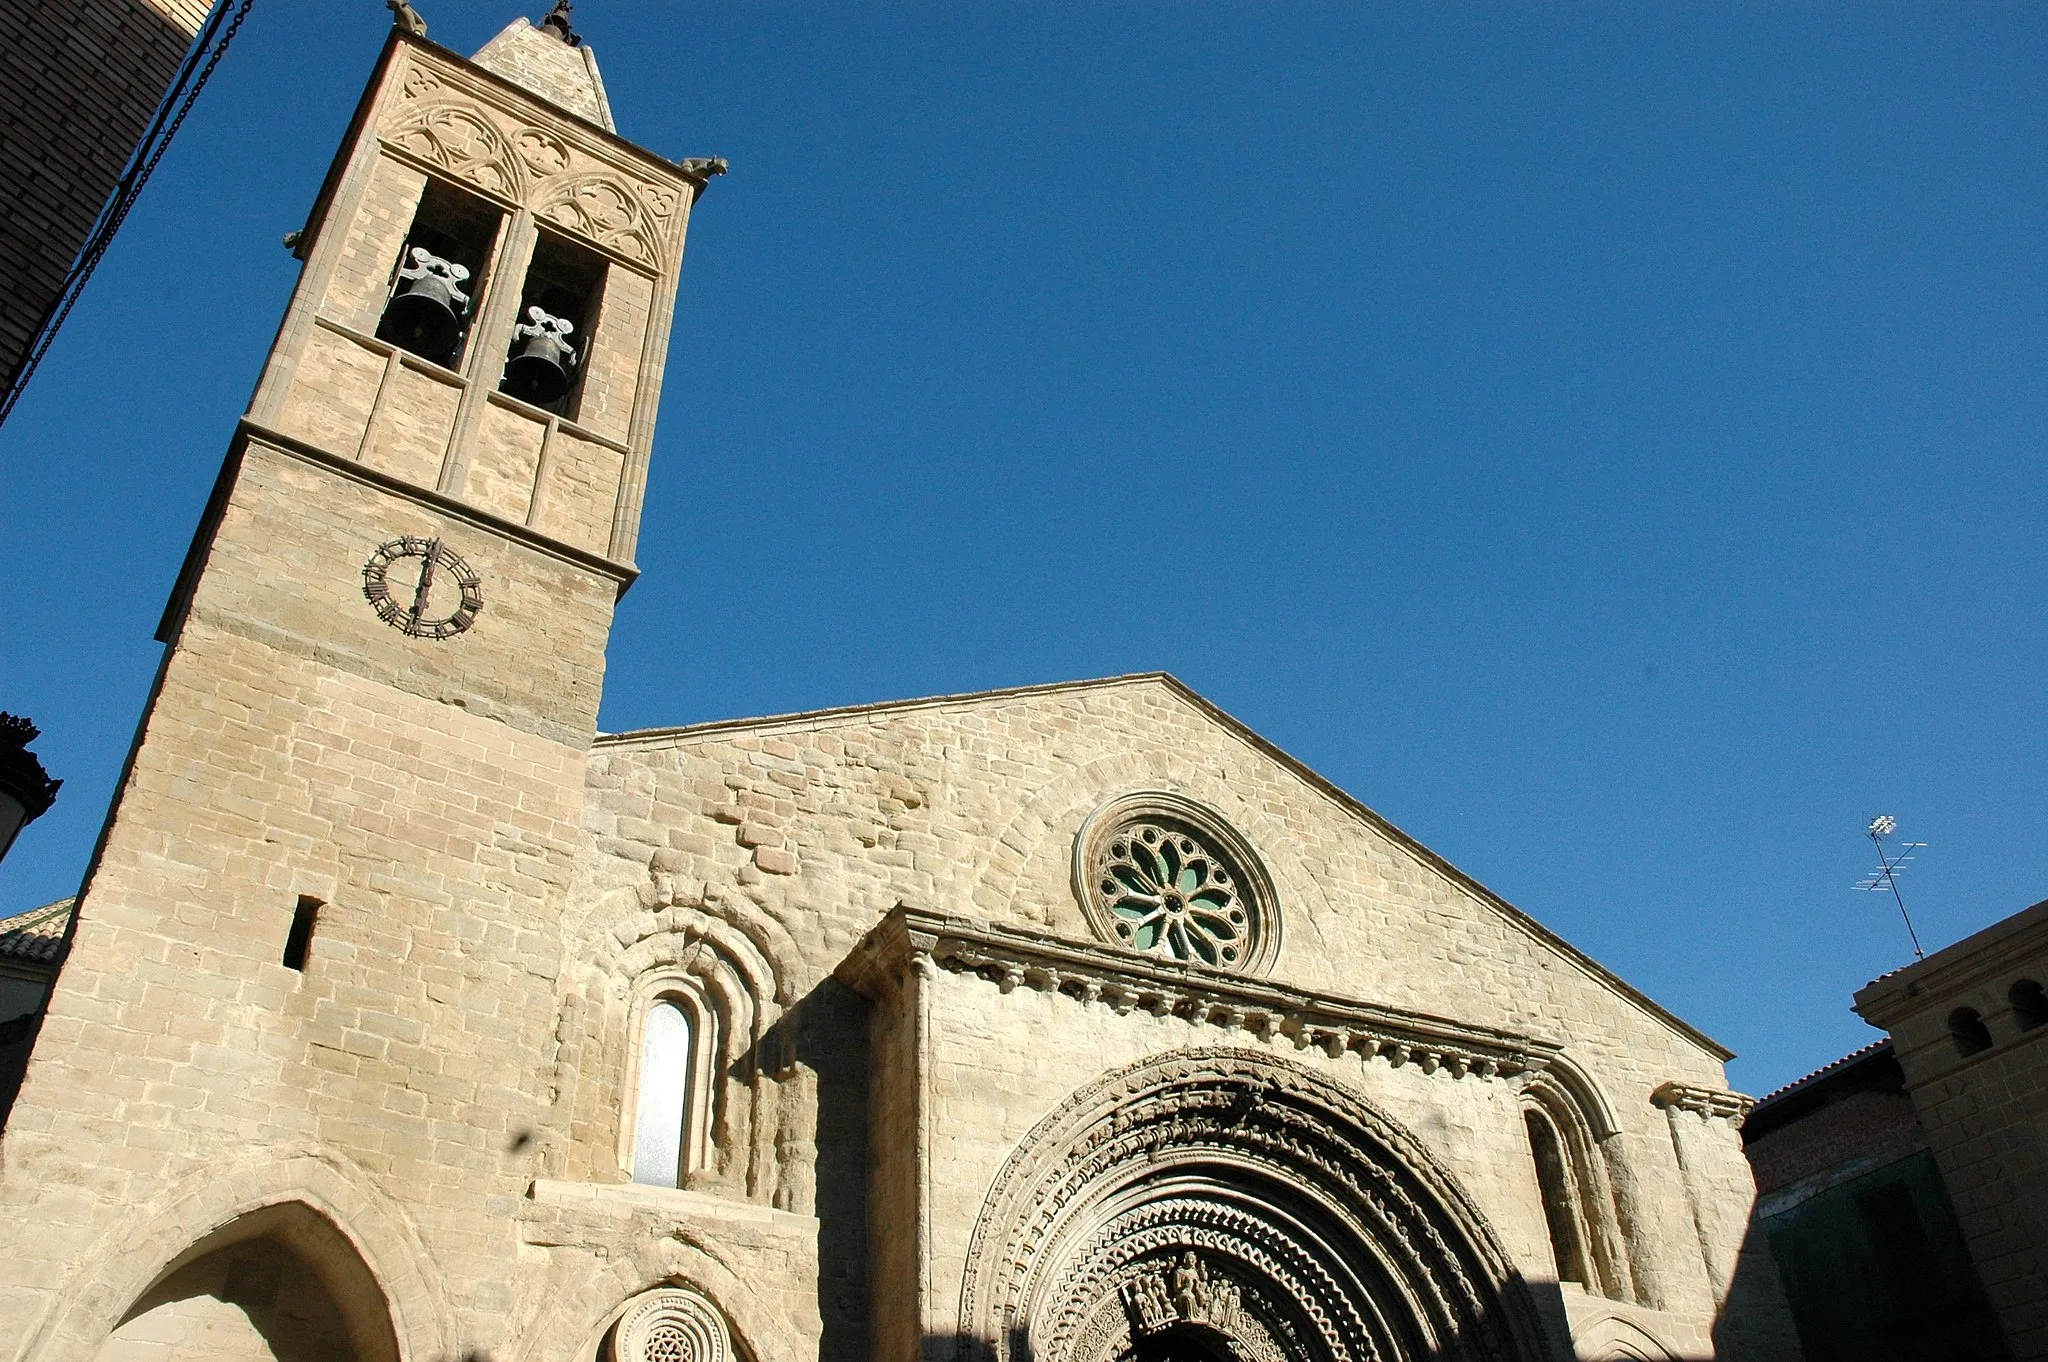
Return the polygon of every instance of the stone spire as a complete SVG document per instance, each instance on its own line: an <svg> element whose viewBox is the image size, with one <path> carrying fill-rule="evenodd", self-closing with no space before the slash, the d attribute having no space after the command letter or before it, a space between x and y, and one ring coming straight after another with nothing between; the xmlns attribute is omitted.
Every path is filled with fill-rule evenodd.
<svg viewBox="0 0 2048 1362"><path fill-rule="evenodd" d="M569 6L559 1L538 28L522 17L511 23L471 58L478 65L578 117L588 120L612 132L616 130L594 53L573 33L569 21Z"/></svg>

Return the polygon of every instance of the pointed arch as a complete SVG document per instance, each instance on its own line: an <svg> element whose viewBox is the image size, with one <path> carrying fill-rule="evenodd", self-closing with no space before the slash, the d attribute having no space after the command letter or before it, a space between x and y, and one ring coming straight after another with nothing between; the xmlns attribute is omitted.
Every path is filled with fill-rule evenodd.
<svg viewBox="0 0 2048 1362"><path fill-rule="evenodd" d="M325 1149L295 1147L258 1150L224 1168L206 1168L144 1205L85 1255L25 1354L50 1362L93 1362L107 1339L147 1301L193 1263L240 1244L270 1239L308 1266L328 1292L351 1333L371 1340L368 1357L393 1362L429 1362L452 1351L446 1307L432 1260L405 1216L351 1162ZM388 1348L377 1348L378 1336L388 1338Z"/></svg>

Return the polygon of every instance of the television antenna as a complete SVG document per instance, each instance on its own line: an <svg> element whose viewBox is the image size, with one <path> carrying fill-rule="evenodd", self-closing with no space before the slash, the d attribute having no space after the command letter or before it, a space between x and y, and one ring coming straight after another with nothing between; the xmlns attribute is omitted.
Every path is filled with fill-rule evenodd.
<svg viewBox="0 0 2048 1362"><path fill-rule="evenodd" d="M1853 886L1858 890L1872 892L1890 891L1894 897L1913 943L1916 960L1924 960L1925 954L1906 908L1896 880L1897 873L1908 863L1915 859L1915 853L1929 844L1922 842L1899 843L1895 852L1887 853L1884 843L1896 830L1896 819L1890 815L1881 815L1869 824L1867 833L1877 850L1879 861L1878 868Z"/></svg>

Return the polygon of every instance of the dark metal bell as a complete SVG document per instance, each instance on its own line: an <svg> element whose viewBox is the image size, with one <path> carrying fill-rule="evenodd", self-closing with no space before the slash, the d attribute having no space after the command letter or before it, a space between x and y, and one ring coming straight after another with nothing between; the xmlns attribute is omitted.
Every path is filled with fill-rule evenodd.
<svg viewBox="0 0 2048 1362"><path fill-rule="evenodd" d="M407 350L427 358L440 360L452 355L461 332L461 321L445 300L427 293L407 292L394 296L386 311L383 331L389 340Z"/></svg>
<svg viewBox="0 0 2048 1362"><path fill-rule="evenodd" d="M394 344L429 359L444 360L452 355L461 336L462 320L471 299L459 287L470 275L465 267L443 259L418 246L410 250L411 264L398 272L398 289L388 304L380 331Z"/></svg>
<svg viewBox="0 0 2048 1362"><path fill-rule="evenodd" d="M502 390L514 397L541 406L562 398L571 389L577 357L574 348L563 338L575 328L569 321L550 315L536 305L528 307L528 321L515 327L513 349L505 367Z"/></svg>

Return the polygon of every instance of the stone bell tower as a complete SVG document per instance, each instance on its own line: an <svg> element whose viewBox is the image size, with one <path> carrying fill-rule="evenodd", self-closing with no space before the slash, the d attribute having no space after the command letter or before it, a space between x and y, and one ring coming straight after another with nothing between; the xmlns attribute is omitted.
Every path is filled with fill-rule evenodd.
<svg viewBox="0 0 2048 1362"><path fill-rule="evenodd" d="M164 615L164 664L79 906L74 939L0 1142L0 1360L106 1357L166 1275L218 1269L249 1320L297 1310L367 1359L450 1357L501 1347L508 1302L525 1290L509 1209L548 1155L563 904L583 826L585 776L614 604L629 583L687 222L719 160L668 161L618 136L594 59L558 9L540 28L518 19L469 60L430 43L404 6L304 230L294 243L305 268Z"/></svg>

